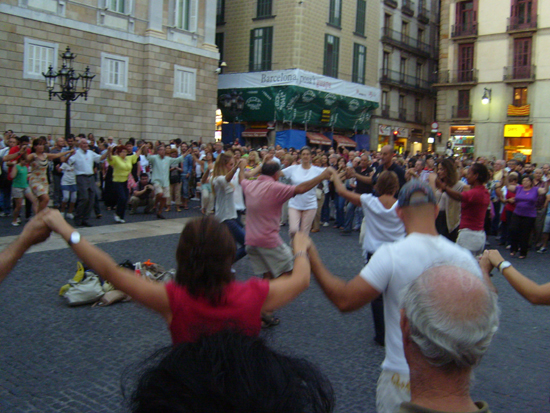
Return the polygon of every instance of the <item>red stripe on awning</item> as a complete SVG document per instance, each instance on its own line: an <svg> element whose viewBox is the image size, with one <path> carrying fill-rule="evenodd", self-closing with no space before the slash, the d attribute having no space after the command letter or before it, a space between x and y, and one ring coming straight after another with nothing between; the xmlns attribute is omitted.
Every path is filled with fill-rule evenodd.
<svg viewBox="0 0 550 413"><path fill-rule="evenodd" d="M323 145L332 145L332 144L331 140L324 135L323 135L319 133L310 132L306 132L306 136L310 143L310 144Z"/></svg>
<svg viewBox="0 0 550 413"><path fill-rule="evenodd" d="M245 138L255 138L266 137L267 133L268 133L268 129L247 129L242 132L241 136Z"/></svg>
<svg viewBox="0 0 550 413"><path fill-rule="evenodd" d="M351 139L347 137L340 135L333 135L333 139L337 142L338 146L355 147L357 146L357 143Z"/></svg>

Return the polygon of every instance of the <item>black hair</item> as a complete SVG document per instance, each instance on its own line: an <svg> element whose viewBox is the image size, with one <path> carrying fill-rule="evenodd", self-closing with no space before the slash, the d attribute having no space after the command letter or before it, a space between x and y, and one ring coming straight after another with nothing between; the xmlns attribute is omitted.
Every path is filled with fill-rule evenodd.
<svg viewBox="0 0 550 413"><path fill-rule="evenodd" d="M24 135L20 137L19 136L18 141L20 143L29 143L30 141L30 137L26 135Z"/></svg>
<svg viewBox="0 0 550 413"><path fill-rule="evenodd" d="M179 138L176 138L174 141L175 144L180 145L182 142L183 141Z"/></svg>
<svg viewBox="0 0 550 413"><path fill-rule="evenodd" d="M477 181L483 184L487 182L489 178L489 173L487 167L483 164L479 163L475 163L470 166L470 167L473 174L477 174L478 176Z"/></svg>
<svg viewBox="0 0 550 413"><path fill-rule="evenodd" d="M262 338L248 336L232 330L228 330L202 337L195 342L183 343L158 351L139 366L142 373L132 389L126 384L132 379L128 373L123 374L123 393L132 413L187 413L220 412L306 413L330 413L335 409L334 393L331 383L315 365L304 359L284 355L269 348Z"/></svg>
<svg viewBox="0 0 550 413"><path fill-rule="evenodd" d="M261 169L261 174L269 176L273 176L280 170L280 166L277 162L273 161L263 162Z"/></svg>
<svg viewBox="0 0 550 413"><path fill-rule="evenodd" d="M140 174L140 178L144 176L148 177L149 179L149 175L147 173L143 172Z"/></svg>

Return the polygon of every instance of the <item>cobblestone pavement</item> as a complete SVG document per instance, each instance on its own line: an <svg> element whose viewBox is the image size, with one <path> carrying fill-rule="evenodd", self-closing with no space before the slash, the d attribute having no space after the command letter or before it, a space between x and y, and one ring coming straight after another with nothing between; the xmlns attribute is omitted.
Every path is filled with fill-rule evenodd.
<svg viewBox="0 0 550 413"><path fill-rule="evenodd" d="M157 349L170 344L169 332L160 317L134 303L123 303L104 308L87 306L69 309L57 294L60 286L73 275L76 268L76 260L69 248L27 254L0 287L0 412L125 412L121 387L124 377L130 377L136 372L140 362ZM284 352L305 357L319 365L332 381L337 397L337 412L375 412L375 385L385 351L373 343L372 313L368 307L350 314L341 314L326 299L314 280L310 288L295 301L277 313L281 320L281 325L263 333L271 346ZM501 276L494 276L502 309L502 324L488 353L475 373L474 398L488 401L493 412L549 412L548 357L550 353L548 308L532 306L518 296ZM329 269L349 280L359 272L362 262L357 233L344 237L332 228L324 228L313 237ZM133 261L152 259L168 268L176 266L174 256L178 235L173 234L98 244L118 261L129 259ZM548 281L549 256L531 253L526 261L513 260L519 270L540 283ZM235 265L239 278L245 279L252 276L247 257ZM282 231L285 238L287 226Z"/></svg>

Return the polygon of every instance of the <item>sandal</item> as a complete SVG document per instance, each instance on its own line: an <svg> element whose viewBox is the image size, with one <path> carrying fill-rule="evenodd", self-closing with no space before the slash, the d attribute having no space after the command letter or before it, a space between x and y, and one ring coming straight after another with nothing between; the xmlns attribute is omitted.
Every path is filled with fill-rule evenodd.
<svg viewBox="0 0 550 413"><path fill-rule="evenodd" d="M510 252L510 256L513 257L515 257L516 253L514 252Z"/></svg>
<svg viewBox="0 0 550 413"><path fill-rule="evenodd" d="M264 328L268 328L276 326L280 324L280 319L276 317L272 316L268 316L262 315L261 320L261 327Z"/></svg>
<svg viewBox="0 0 550 413"><path fill-rule="evenodd" d="M518 259L524 259L527 257L524 255L520 255L519 257L518 255Z"/></svg>

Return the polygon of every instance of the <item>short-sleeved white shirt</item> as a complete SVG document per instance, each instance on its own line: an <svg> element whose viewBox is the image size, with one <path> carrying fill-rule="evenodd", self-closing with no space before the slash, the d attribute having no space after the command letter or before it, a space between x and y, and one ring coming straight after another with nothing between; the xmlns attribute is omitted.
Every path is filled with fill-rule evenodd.
<svg viewBox="0 0 550 413"><path fill-rule="evenodd" d="M382 292L384 300L385 338L386 356L382 364L383 369L403 374L409 374L409 368L404 355L400 325L400 305L402 297L409 284L427 269L437 264L451 264L465 269L473 274L482 278L481 270L477 262L469 251L448 240L444 237L417 233L412 233L402 240L382 245L372 257L368 264L360 271L360 276L378 291Z"/></svg>
<svg viewBox="0 0 550 413"><path fill-rule="evenodd" d="M405 237L406 233L404 224L398 216L396 211L397 207L397 202L389 209L385 208L378 198L371 194L361 194L360 199L364 215L365 229L365 236L363 242L363 252L366 257L367 253L374 253L383 243L393 242Z"/></svg>
<svg viewBox="0 0 550 413"><path fill-rule="evenodd" d="M231 182L227 182L224 175L214 177L211 182L215 195L215 216L222 222L231 219L237 219L237 214L234 199L234 186Z"/></svg>
<svg viewBox="0 0 550 413"><path fill-rule="evenodd" d="M290 179L292 185L296 186L302 183L315 178L324 172L324 168L312 166L308 169L304 169L301 165L292 165L282 170L284 176ZM317 209L317 200L315 187L305 193L297 195L289 200L289 207L299 210L306 210Z"/></svg>

